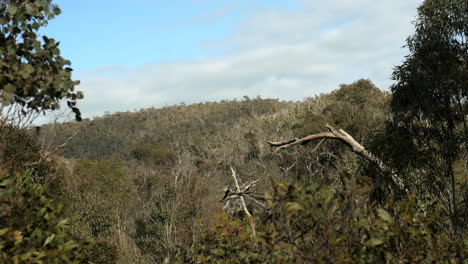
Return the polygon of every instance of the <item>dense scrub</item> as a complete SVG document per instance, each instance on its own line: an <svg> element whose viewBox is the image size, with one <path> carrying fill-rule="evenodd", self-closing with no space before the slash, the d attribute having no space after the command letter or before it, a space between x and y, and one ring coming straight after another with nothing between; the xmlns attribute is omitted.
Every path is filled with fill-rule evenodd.
<svg viewBox="0 0 468 264"><path fill-rule="evenodd" d="M274 186L273 191L267 195L266 201L271 209L265 214L256 215L257 227L257 236L253 236L247 224L238 219L229 218L225 216L219 218L217 224L202 235L202 240L195 247L196 260L201 263L457 263L466 258L466 251L460 238L454 240L449 234L435 228L434 223L440 220L438 212L428 212L428 208L413 197L408 197L402 200L379 204L369 201L369 193L373 188L366 184L357 184L350 181L345 189L336 189L317 183L300 186L280 183Z"/></svg>
<svg viewBox="0 0 468 264"><path fill-rule="evenodd" d="M77 81L72 80L70 62L59 56L58 42L45 36L40 41L36 32L61 11L52 1L33 0L23 1L0 1L0 63L0 243L0 263L464 263L468 257L468 176L467 31L467 0L426 0L419 6L415 34L406 40L410 53L400 66L395 67L391 94L381 91L370 80L360 79L353 83L340 85L337 90L295 102L259 98L144 109L137 112L115 113L77 123L48 124L33 131L24 129L36 115L47 109L57 109L64 98L78 121L82 117L75 103L83 94L73 91ZM266 141L301 142L297 138L316 133L322 134L310 143L274 149L274 156ZM338 138L336 127L344 137ZM322 133L327 128L332 132Z"/></svg>
<svg viewBox="0 0 468 264"><path fill-rule="evenodd" d="M2 127L0 133L0 263L79 263L82 259L79 253L78 245L68 233L70 223L63 216L63 206L53 199L50 192L57 186L52 182L57 174L57 168L48 160L42 160L39 146L34 138L25 131L18 130L11 127ZM46 187L44 183L49 183Z"/></svg>
<svg viewBox="0 0 468 264"><path fill-rule="evenodd" d="M2 226L2 246L9 253L3 257L18 256L26 257L27 247L45 259L51 254L90 263L227 263L283 263L338 262L375 263L456 262L466 258L466 233L453 233L445 205L429 191L421 192L421 182L416 181L419 169L407 166L400 168L412 152L386 159L404 179L411 191L411 195L402 195L375 165L355 155L338 142L321 141L283 151L280 155L272 156L267 140L281 140L323 131L326 123L346 130L374 151L390 152L393 147L388 128L390 119L389 104L391 97L367 80L359 80L331 92L294 103L260 98L143 110L135 113L119 113L79 123L51 124L29 133L7 127L2 128L1 154L4 174L2 185L8 187L1 197L4 205L13 201L17 209L3 212L4 223L15 223L16 227ZM230 167L235 168L242 184L259 179L256 189L258 201L247 199L247 207L252 212L256 235L242 211L224 210L223 187L232 184ZM18 252L16 230L24 237L38 235L33 229L45 224L44 235L26 241L37 243L22 247L25 251ZM22 193L40 204L36 206L13 199ZM460 163L456 173L461 186L467 169ZM33 248L49 249L55 246L58 250L43 254ZM29 187L14 192L16 184ZM32 206L42 212L37 215L27 206ZM30 225L19 219L21 215L34 225ZM49 212L45 223L42 217L43 212ZM461 197L466 197L466 189L461 189ZM29 174L17 174L26 168ZM53 236L47 244L42 240ZM56 148L66 142L65 148ZM425 181L428 187L437 187ZM401 137L411 143L413 139Z"/></svg>
<svg viewBox="0 0 468 264"><path fill-rule="evenodd" d="M390 96L367 80L359 80L352 84L342 85L335 91L294 103L260 98L143 110L135 113L119 113L79 123L49 125L41 129L40 140L48 140L46 136L55 134L52 149L78 131L77 135L68 141L63 153L67 158L63 162L68 169L61 180L59 201L65 204L65 213L73 227L70 233L84 244L85 256L96 263L161 263L165 261L171 263L225 263L228 258L234 263L265 263L356 262L365 263L386 262L390 263L445 262L461 261L466 255L464 236L453 234L447 216L447 210L437 197L416 191L422 187L413 180L418 170L398 170L414 193L410 196L402 196L385 176L372 164L350 152L344 145L330 141L318 142L285 151L273 157L266 141L286 139L326 130L325 123L344 129L373 150L382 150L384 146L391 148L392 141L385 141L388 121ZM240 214L226 215L221 202L223 186L231 184L230 166L236 168L242 183L260 178L256 193L270 193L263 198L268 210L248 199L248 208L253 211L257 227L257 236L253 236L248 221ZM461 185L466 169L458 170Z"/></svg>

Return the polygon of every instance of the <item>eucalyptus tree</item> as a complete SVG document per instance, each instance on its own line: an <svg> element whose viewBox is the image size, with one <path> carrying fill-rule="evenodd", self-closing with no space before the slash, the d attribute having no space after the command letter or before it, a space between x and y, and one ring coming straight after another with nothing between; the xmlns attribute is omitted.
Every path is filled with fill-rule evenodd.
<svg viewBox="0 0 468 264"><path fill-rule="evenodd" d="M48 186L39 184L43 173L52 171L53 163L42 158L39 148L29 134L10 126L19 124L36 113L58 109L60 100L64 98L79 120L80 114L75 102L82 97L81 93L73 91L78 81L72 80L70 62L60 56L59 42L45 36L39 37L39 29L47 25L48 21L61 13L60 9L49 1L41 0L0 0L0 206L3 210L0 214L0 263L82 263L78 244L72 240L67 231L68 225L66 220L61 217L62 207L49 197Z"/></svg>
<svg viewBox="0 0 468 264"><path fill-rule="evenodd" d="M79 82L72 79L72 68L69 67L71 63L60 55L59 42L39 33L41 28L47 26L48 21L61 13L60 8L49 0L30 0L26 1L16 0L2 0L0 4L0 103L2 108L14 109L19 117L34 113L42 113L47 110L55 110L60 108L59 101L65 98L68 106L75 114L77 120L81 119L80 112L76 106L77 100L83 97L82 93L74 90Z"/></svg>
<svg viewBox="0 0 468 264"><path fill-rule="evenodd" d="M422 174L429 187L437 192L445 201L450 213L452 224L460 227L463 223L461 208L466 207L466 201L462 201L458 194L463 186L463 179L467 174L466 166L468 133L467 125L468 105L468 0L425 0L418 9L418 15L415 23L415 33L407 39L406 45L409 50L409 54L401 65L394 68L393 79L397 82L390 88L393 94L392 107L395 127L402 128L413 137L413 145L419 152L419 165L415 158L412 164L419 168L418 174Z"/></svg>

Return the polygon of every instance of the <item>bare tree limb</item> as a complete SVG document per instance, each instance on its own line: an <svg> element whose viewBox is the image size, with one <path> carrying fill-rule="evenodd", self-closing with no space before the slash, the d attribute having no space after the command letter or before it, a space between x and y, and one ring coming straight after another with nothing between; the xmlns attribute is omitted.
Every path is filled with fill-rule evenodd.
<svg viewBox="0 0 468 264"><path fill-rule="evenodd" d="M59 149L63 148L67 145L69 141L73 139L79 132L78 129L74 134L66 139L64 143L56 147L51 153L56 153Z"/></svg>
<svg viewBox="0 0 468 264"><path fill-rule="evenodd" d="M234 181L237 191L237 192L241 192L241 189L238 182L235 171L232 167L230 167ZM244 197L241 195L240 197L241 203L243 207L244 211L249 218L251 218L251 215L247 208L246 204L245 203Z"/></svg>
<svg viewBox="0 0 468 264"><path fill-rule="evenodd" d="M49 158L49 157L56 153L58 150L66 146L70 140L71 140L77 135L79 131L76 131L73 135L67 138L64 143L58 146L53 150L51 151L49 151L43 155L42 154L40 158L38 161L32 162L26 164L27 166L36 165L40 163L44 160L50 159Z"/></svg>
<svg viewBox="0 0 468 264"><path fill-rule="evenodd" d="M310 135L300 139L294 139L285 141L275 142L267 142L273 149L272 154L278 154L281 150L289 148L296 145L303 145L308 143L312 141L323 139L333 139L338 140L350 147L353 152L362 157L372 162L383 172L389 174L393 181L399 188L407 193L409 193L408 189L405 185L400 177L391 169L384 164L385 163L368 151L358 142L350 135L342 129L336 130L332 126L326 125L329 131Z"/></svg>
<svg viewBox="0 0 468 264"><path fill-rule="evenodd" d="M249 211L245 202L244 196L249 198L261 205L264 206L264 205L251 196L254 195L259 195L249 190L250 188L256 185L260 180L256 180L248 183L243 184L242 187L239 184L235 170L231 167L230 167L236 190L234 191L231 190L229 185L224 188L224 196L221 202L225 201L226 203L223 208L226 209L231 206L231 200L240 200L240 206L245 213L249 220L252 230L253 235L256 236L256 231L254 219Z"/></svg>

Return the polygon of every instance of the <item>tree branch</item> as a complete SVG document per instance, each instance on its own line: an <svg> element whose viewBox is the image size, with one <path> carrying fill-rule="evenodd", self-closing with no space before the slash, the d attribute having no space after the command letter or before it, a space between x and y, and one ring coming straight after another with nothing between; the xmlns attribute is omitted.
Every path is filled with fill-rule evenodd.
<svg viewBox="0 0 468 264"><path fill-rule="evenodd" d="M225 208L229 207L231 200L236 199L240 199L241 207L245 214L249 219L252 230L254 237L256 234L255 225L254 220L246 205L245 201L244 196L249 198L253 200L263 206L263 205L255 199L250 196L252 195L256 195L256 193L250 191L249 189L257 184L261 180L256 180L245 184L241 187L238 181L235 170L231 166L230 168L232 173L232 177L234 181L236 189L235 191L232 191L228 185L224 189L224 196L221 202L225 201L226 203Z"/></svg>
<svg viewBox="0 0 468 264"><path fill-rule="evenodd" d="M323 139L334 139L340 141L349 147L353 152L362 157L372 162L383 172L389 174L393 181L399 188L409 194L409 191L405 185L400 177L391 169L385 165L383 161L382 161L374 155L366 150L364 146L363 146L344 130L340 129L337 132L332 126L326 125L329 131L310 135L300 139L295 138L290 140L277 142L267 142L273 149L272 154L278 154L281 150L289 148L296 145L304 145L312 141Z"/></svg>

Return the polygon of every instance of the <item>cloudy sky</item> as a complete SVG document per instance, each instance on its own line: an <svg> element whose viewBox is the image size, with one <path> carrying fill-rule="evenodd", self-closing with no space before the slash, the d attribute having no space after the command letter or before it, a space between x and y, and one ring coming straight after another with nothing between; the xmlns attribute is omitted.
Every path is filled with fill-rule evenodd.
<svg viewBox="0 0 468 264"><path fill-rule="evenodd" d="M369 78L381 88L386 90L390 85L392 68L401 63L408 50L402 48L407 37L412 34L416 10L421 0L247 0L82 0L78 1L58 0L57 4L62 8L63 13L51 22L43 33L60 41L62 56L71 60L75 79L82 80L78 89L84 92L86 98L78 104L85 117L99 116L105 112L128 111L147 107L221 100L257 96L287 100L297 100L333 90L341 83L350 83L360 78Z"/></svg>

